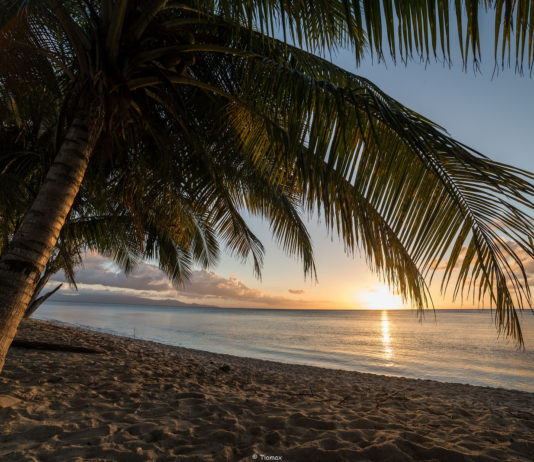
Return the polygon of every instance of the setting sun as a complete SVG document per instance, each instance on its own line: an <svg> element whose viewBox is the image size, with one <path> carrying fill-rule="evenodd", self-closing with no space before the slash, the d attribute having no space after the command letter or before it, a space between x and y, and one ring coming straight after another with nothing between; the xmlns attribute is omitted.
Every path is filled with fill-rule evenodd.
<svg viewBox="0 0 534 462"><path fill-rule="evenodd" d="M403 303L400 295L392 293L388 287L380 284L366 289L358 294L358 301L363 305L362 308L373 309L398 309L403 308Z"/></svg>

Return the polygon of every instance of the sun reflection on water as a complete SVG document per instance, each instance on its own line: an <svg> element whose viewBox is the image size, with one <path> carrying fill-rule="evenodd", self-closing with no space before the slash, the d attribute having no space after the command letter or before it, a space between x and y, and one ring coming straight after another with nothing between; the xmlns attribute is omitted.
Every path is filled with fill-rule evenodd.
<svg viewBox="0 0 534 462"><path fill-rule="evenodd" d="M391 360L393 355L391 345L390 326L390 322L388 316L388 312L384 310L382 313L381 323L382 341L384 349L384 358L387 360Z"/></svg>

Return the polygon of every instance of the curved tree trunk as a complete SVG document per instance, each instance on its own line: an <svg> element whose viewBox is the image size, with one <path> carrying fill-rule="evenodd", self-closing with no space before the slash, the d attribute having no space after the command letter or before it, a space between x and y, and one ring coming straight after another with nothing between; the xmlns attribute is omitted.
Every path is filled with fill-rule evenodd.
<svg viewBox="0 0 534 462"><path fill-rule="evenodd" d="M91 136L95 135L94 127L89 127L87 111L78 112L67 132L65 138L38 194L19 229L13 238L8 248L0 259L0 372L2 370L7 352L34 292L42 272L58 239L59 234L78 192L88 164L93 144Z"/></svg>

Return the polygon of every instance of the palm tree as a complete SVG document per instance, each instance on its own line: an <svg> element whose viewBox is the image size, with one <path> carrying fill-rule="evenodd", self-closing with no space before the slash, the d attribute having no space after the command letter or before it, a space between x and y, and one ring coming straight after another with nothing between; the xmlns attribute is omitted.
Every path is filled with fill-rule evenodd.
<svg viewBox="0 0 534 462"><path fill-rule="evenodd" d="M71 209L47 264L41 275L25 313L27 318L48 298L58 290L59 286L44 295L39 294L56 271L63 270L70 284L76 287L74 270L82 261L81 251L94 251L112 258L128 274L139 260L157 258L161 268L176 285L189 276L192 262L205 269L217 262L219 246L214 230L230 229L228 244L244 257L251 250L258 273L261 265L262 246L235 211L234 196L240 200L241 195L237 186L249 190L249 199L256 201L266 217L272 213L278 236L295 234L305 265L311 265L311 243L287 188L271 188L260 176L251 174L235 156L217 155L217 164L211 167L220 172L221 182L232 184L232 188L224 187L216 191L211 188L211 178L196 157L183 152L178 164L172 162L176 147L184 143L166 128L165 120L147 107L145 115L150 121L151 137L138 136L135 146L126 144L120 137L103 138L95 147L95 161L86 173L84 182ZM0 188L5 192L0 199L0 217L5 229L0 238L0 253L5 252L39 189L49 152L53 150L50 134L58 123L54 102L58 97L38 86L18 93L10 94L0 130ZM114 158L122 158L122 163L109 162L109 142L113 145ZM211 115L206 110L202 116L206 119ZM185 180L189 177L195 178L194 184ZM203 200L192 200L203 193ZM205 120L206 125L213 125L213 121ZM226 200L220 200L220 195L227 195Z"/></svg>
<svg viewBox="0 0 534 462"><path fill-rule="evenodd" d="M428 57L441 51L448 59L449 1L394 2L333 0L312 2L236 1L201 1L69 0L4 2L0 81L5 93L30 78L15 67L21 60L34 63L33 72L64 95L55 156L44 181L21 226L0 259L0 366L73 204L100 143L118 137L137 154L133 162L146 161L149 169L168 160L169 169L155 168L153 179L170 186L159 196L163 205L175 186L190 190L189 202L202 210L215 207L206 217L217 234L243 257L253 252L259 269L261 249L239 214L241 207L266 216L286 249L303 257L308 272L314 268L298 215L290 227L281 227L280 215L292 216L298 203L306 210L319 210L329 227L343 238L349 253L361 247L373 268L421 309L428 303L425 277L431 278L443 259L448 259L443 286L455 275L454 295L471 292L480 300L487 299L495 308L497 326L522 342L516 309L531 305L530 293L520 253L533 257L531 203L534 190L532 174L490 160L446 135L442 129L384 94L368 80L353 75L310 52L327 53L348 45L359 59L368 48L381 55L383 34L392 53L408 60L414 53ZM526 61L532 68L531 8L506 0L491 2L455 2L463 57L478 59L478 10L481 3L496 10L496 49L510 50L512 17L518 18L515 30L518 65ZM144 147L159 144L153 124L166 127L169 138L164 160ZM134 167L127 157L111 159L125 168ZM266 194L279 199L267 203L261 198ZM460 22L464 11L469 19L465 28ZM159 208L157 220L166 214Z"/></svg>

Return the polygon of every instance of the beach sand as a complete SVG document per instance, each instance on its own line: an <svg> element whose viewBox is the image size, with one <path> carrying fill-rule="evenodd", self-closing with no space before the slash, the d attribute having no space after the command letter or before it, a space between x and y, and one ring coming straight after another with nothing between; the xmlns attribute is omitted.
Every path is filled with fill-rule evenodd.
<svg viewBox="0 0 534 462"><path fill-rule="evenodd" d="M0 378L0 461L237 461L272 460L295 461L477 461L534 460L534 393L392 377L287 364L210 353L104 334L37 320L25 320L19 329L18 340L58 343L99 350L95 353L12 347Z"/></svg>

